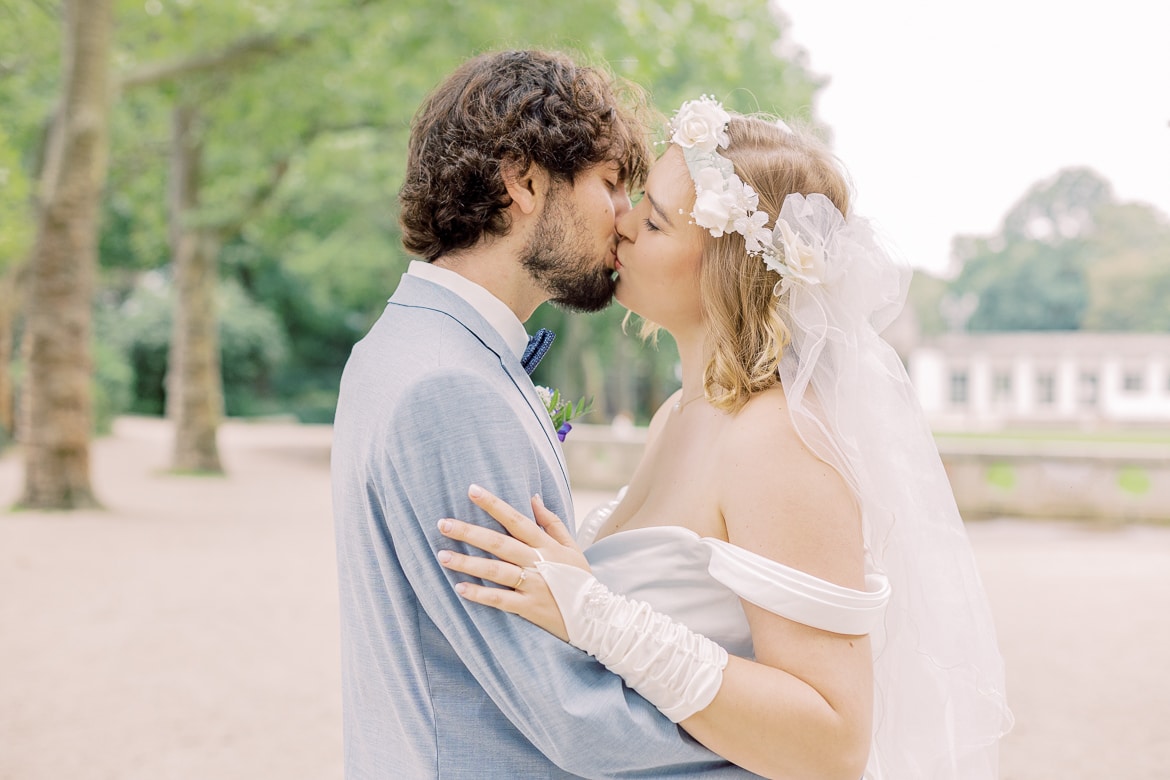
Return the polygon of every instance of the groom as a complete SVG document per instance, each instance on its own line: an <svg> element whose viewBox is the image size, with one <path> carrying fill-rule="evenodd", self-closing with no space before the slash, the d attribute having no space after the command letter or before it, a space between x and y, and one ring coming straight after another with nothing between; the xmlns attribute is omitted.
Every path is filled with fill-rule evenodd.
<svg viewBox="0 0 1170 780"><path fill-rule="evenodd" d="M554 430L521 360L530 342L522 323L546 299L576 310L598 311L611 301L616 218L630 208L625 183L641 179L648 164L645 130L614 94L614 85L603 73L548 52L504 52L475 57L449 76L422 105L413 122L406 176L400 195L404 244L427 262L413 261L378 322L352 352L342 380L333 441L334 509L340 585L346 778L382 778L749 777L697 744L594 660L524 620L462 600L453 589L457 576L437 565L436 550L451 544L437 533L437 520L452 516L495 525L466 498L469 485L479 483L520 508L536 493L561 517L573 518L566 467Z"/></svg>

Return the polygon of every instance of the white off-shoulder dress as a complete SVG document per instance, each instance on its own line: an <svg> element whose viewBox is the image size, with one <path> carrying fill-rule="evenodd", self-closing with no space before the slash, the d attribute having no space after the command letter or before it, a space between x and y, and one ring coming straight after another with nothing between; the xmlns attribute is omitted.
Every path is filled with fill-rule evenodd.
<svg viewBox="0 0 1170 780"><path fill-rule="evenodd" d="M596 578L613 591L644 602L723 646L730 654L754 659L752 638L740 599L796 622L836 633L858 635L869 633L881 618L890 593L888 580L877 571L866 574L866 591L841 587L719 539L703 537L688 529L676 526L657 526L620 531L595 541L598 532L625 493L587 515L576 534Z"/></svg>

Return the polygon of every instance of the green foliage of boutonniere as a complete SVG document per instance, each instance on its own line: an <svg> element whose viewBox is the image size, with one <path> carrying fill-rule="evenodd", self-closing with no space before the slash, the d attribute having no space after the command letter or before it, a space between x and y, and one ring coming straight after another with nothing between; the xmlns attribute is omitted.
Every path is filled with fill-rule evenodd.
<svg viewBox="0 0 1170 780"><path fill-rule="evenodd" d="M575 403L565 400L558 390L542 386L535 386L536 390L550 416L559 440L563 443L571 428L570 421L588 414L592 409L592 399L581 398Z"/></svg>

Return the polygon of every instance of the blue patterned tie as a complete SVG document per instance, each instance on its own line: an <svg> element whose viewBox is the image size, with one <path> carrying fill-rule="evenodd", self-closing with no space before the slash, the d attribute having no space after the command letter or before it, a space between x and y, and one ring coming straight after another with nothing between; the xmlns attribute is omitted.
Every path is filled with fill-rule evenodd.
<svg viewBox="0 0 1170 780"><path fill-rule="evenodd" d="M548 351L555 339L555 334L550 330L541 327L530 339L521 359L521 365L530 376Z"/></svg>

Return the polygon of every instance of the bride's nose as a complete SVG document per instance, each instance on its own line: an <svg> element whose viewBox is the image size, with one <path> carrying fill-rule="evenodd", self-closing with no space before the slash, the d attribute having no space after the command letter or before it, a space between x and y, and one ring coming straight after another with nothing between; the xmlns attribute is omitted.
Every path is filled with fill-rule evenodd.
<svg viewBox="0 0 1170 780"><path fill-rule="evenodd" d="M620 240L629 241L633 241L636 229L636 225L635 208L630 208L616 218L615 225Z"/></svg>

